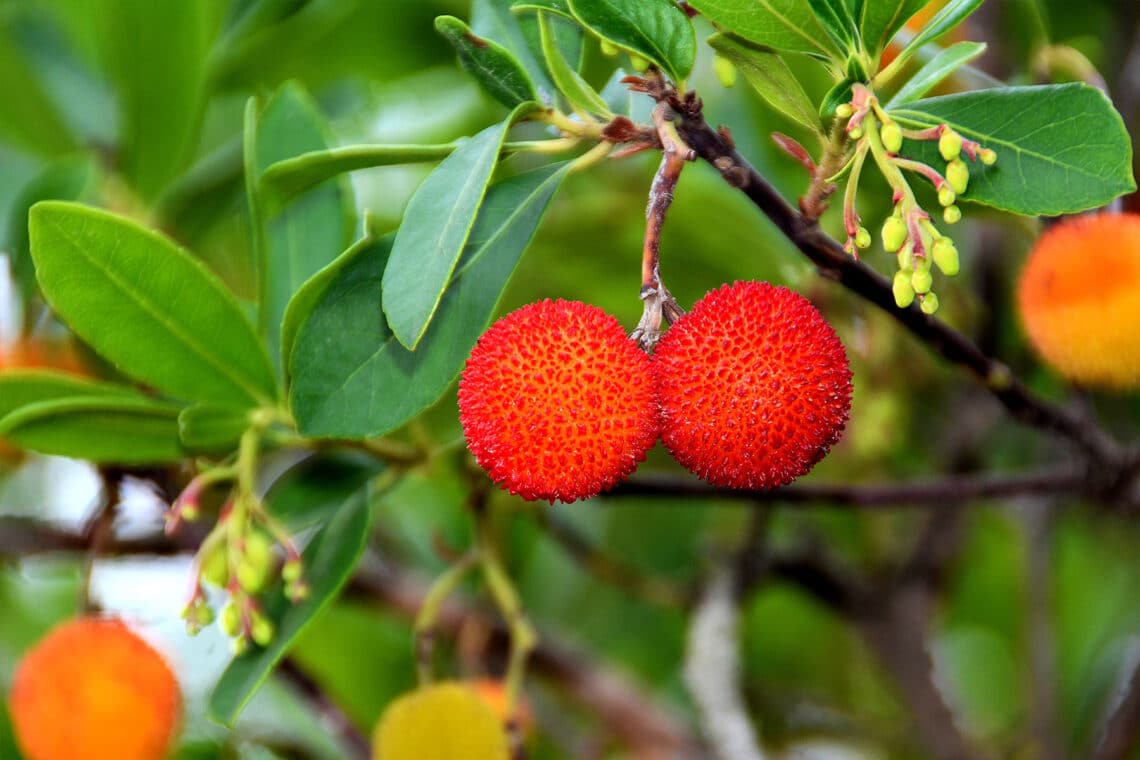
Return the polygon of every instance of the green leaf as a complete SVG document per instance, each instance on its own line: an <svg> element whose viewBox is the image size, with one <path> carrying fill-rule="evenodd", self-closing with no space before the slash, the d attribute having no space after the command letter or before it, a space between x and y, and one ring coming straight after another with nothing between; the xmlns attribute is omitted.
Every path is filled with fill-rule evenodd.
<svg viewBox="0 0 1140 760"><path fill-rule="evenodd" d="M850 78L844 78L831 88L825 95L819 107L819 115L826 119L830 119L834 116L839 105L850 102L853 97L853 84L857 81Z"/></svg>
<svg viewBox="0 0 1140 760"><path fill-rule="evenodd" d="M64 321L94 349L128 375L179 399L237 405L256 405L276 400L277 389L268 357L233 296L205 266L164 237L110 213L72 203L50 201L36 204L30 211L30 242L36 273L45 297Z"/></svg>
<svg viewBox="0 0 1140 760"><path fill-rule="evenodd" d="M96 18L102 23L98 39L118 99L121 122L120 146L124 171L143 198L151 198L190 161L196 146L205 103L208 53L222 17L222 5L208 2L155 3L150 0L101 0Z"/></svg>
<svg viewBox="0 0 1140 760"><path fill-rule="evenodd" d="M309 457L291 468L273 484L266 496L266 505L271 514L293 533L310 527L328 523L349 498L385 469L383 462L362 452L342 451Z"/></svg>
<svg viewBox="0 0 1140 760"><path fill-rule="evenodd" d="M328 181L297 198L275 216L271 216L272 210L263 206L262 212L267 213L264 231L264 258L261 272L260 322L271 356L281 356L281 326L286 306L298 288L316 272L337 257L351 240L355 223L352 189L344 178ZM257 171L262 172L276 162L309 152L329 149L324 120L316 106L300 86L290 82L283 86L266 106L257 123ZM282 368L288 361L283 355L280 361Z"/></svg>
<svg viewBox="0 0 1140 760"><path fill-rule="evenodd" d="M554 88L537 56L530 46L517 17L512 13L511 0L471 0L471 29L475 34L495 41L510 51L515 56L546 101L552 95Z"/></svg>
<svg viewBox="0 0 1140 760"><path fill-rule="evenodd" d="M511 7L512 12L529 11L547 11L556 13L567 18L574 18L569 7L568 0L515 0Z"/></svg>
<svg viewBox="0 0 1140 760"><path fill-rule="evenodd" d="M807 0L816 18L839 48L854 52L858 32L851 9L847 4L847 0Z"/></svg>
<svg viewBox="0 0 1140 760"><path fill-rule="evenodd" d="M0 110L0 135L8 142L42 155L57 155L74 149L76 142L55 104L44 89L34 70L25 59L16 41L16 36L4 19L0 19L0 80L13 86L18 83L18 93L12 92Z"/></svg>
<svg viewBox="0 0 1140 760"><path fill-rule="evenodd" d="M969 188L963 199L1026 215L1059 215L1099 207L1136 188L1131 169L1132 147L1121 117L1102 91L1081 83L991 89L917 101L889 112L902 126L920 129L947 123L959 133L997 152L997 163L992 166L968 162L971 173ZM942 164L935 142L906 142L902 154L937 167Z"/></svg>
<svg viewBox="0 0 1140 760"><path fill-rule="evenodd" d="M684 12L670 0L569 0L570 10L581 23L603 38L654 63L674 81L681 81L691 72L696 56L696 42L693 27Z"/></svg>
<svg viewBox="0 0 1140 760"><path fill-rule="evenodd" d="M968 62L982 55L986 49L985 43L967 42L959 42L941 51L909 79L889 101L885 108L894 108L919 99Z"/></svg>
<svg viewBox="0 0 1140 760"><path fill-rule="evenodd" d="M185 456L178 439L178 420L179 406L150 399L141 395L114 395L66 397L26 404L0 419L0 435L27 449L45 454L80 458L99 463L142 464L180 461Z"/></svg>
<svg viewBox="0 0 1140 760"><path fill-rule="evenodd" d="M250 425L250 410L206 403L193 405L182 410L178 417L178 428L180 440L186 448L196 452L222 453L235 450L241 436Z"/></svg>
<svg viewBox="0 0 1140 760"><path fill-rule="evenodd" d="M568 64L558 46L551 25L553 20L544 12L538 12L538 23L542 49L550 73L557 87L574 109L603 116L609 114L608 106L598 93Z"/></svg>
<svg viewBox="0 0 1140 760"><path fill-rule="evenodd" d="M799 81L778 54L770 48L756 46L743 40L727 34L719 33L711 36L708 41L711 47L734 64L748 82L766 102L785 116L817 133L822 132L818 114Z"/></svg>
<svg viewBox="0 0 1140 760"><path fill-rule="evenodd" d="M208 711L212 720L231 727L241 711L297 638L314 618L329 604L348 580L365 546L369 527L369 506L366 487L350 497L313 539L303 552L305 579L311 590L310 596L300 603L292 604L284 596L280 583L266 596L265 613L275 626L274 638L266 648L254 647L232 661L220 678L209 698Z"/></svg>
<svg viewBox="0 0 1140 760"><path fill-rule="evenodd" d="M494 169L506 134L514 119L513 113L507 120L485 129L465 142L436 168L421 184L410 199L392 248L390 263L383 276L383 297L384 311L393 332L403 345L414 350L432 321L465 244Z"/></svg>
<svg viewBox="0 0 1140 760"><path fill-rule="evenodd" d="M300 431L306 436L358 438L380 435L400 426L437 400L453 381L493 313L501 293L532 236L552 196L567 173L569 164L545 167L501 182L490 188L455 274L419 349L409 353L391 334L377 308L376 289L383 275L390 241L385 238L346 253L334 280L309 319L299 330L292 359L291 406Z"/></svg>
<svg viewBox="0 0 1140 760"><path fill-rule="evenodd" d="M127 386L88 380L77 376L56 371L39 369L6 368L0 374L0 419L21 407L35 403L66 398L120 396L131 396L136 394L135 390Z"/></svg>
<svg viewBox="0 0 1140 760"><path fill-rule="evenodd" d="M805 53L829 60L842 60L842 56L812 10L807 0L691 0L690 5L724 30L757 44L785 51Z"/></svg>
<svg viewBox="0 0 1140 760"><path fill-rule="evenodd" d="M873 57L877 56L911 17L927 4L928 0L864 0L857 16L860 20L860 34L867 52Z"/></svg>
<svg viewBox="0 0 1140 760"><path fill-rule="evenodd" d="M915 36L885 71L893 72L900 70L919 49L948 32L962 22L982 4L983 0L950 0Z"/></svg>
<svg viewBox="0 0 1140 760"><path fill-rule="evenodd" d="M475 35L465 23L452 16L440 16L435 19L435 28L456 50L463 68L493 97L509 109L528 102L536 102L540 99L533 82L521 64L510 51L493 41Z"/></svg>

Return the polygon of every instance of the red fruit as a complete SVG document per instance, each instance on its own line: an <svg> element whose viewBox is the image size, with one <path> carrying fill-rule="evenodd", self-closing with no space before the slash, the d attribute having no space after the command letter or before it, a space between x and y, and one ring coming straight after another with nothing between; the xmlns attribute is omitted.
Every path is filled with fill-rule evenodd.
<svg viewBox="0 0 1140 760"><path fill-rule="evenodd" d="M659 427L649 357L627 337L618 321L596 307L577 302L544 300L524 307L500 319L479 339L461 376L458 397L461 421L469 447L478 462L501 487L525 498L570 501L592 497L629 476L655 441Z"/></svg>
<svg viewBox="0 0 1140 760"><path fill-rule="evenodd" d="M808 472L839 438L849 415L852 388L850 367L843 347L833 328L804 297L787 289L762 282L738 282L710 292L668 330L655 348L653 371L662 414L662 441L680 464L715 486L761 490L783 485Z"/></svg>

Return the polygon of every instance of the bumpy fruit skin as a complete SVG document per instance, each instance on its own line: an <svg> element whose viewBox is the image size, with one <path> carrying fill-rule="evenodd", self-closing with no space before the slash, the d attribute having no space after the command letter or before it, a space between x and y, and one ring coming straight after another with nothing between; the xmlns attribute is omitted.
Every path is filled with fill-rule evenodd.
<svg viewBox="0 0 1140 760"><path fill-rule="evenodd" d="M1140 214L1102 214L1067 219L1046 231L1034 245L1018 283L1017 298L1022 320L1031 342L1044 359L1064 376L1081 384L1122 390L1140 388Z"/></svg>
<svg viewBox="0 0 1140 760"><path fill-rule="evenodd" d="M714 486L748 489L767 489L783 485L808 472L839 438L849 416L852 389L851 374L845 350L834 330L805 298L787 289L762 282L738 282L710 292L668 330L657 345L653 365L657 391L662 410L662 441L679 463Z"/></svg>
<svg viewBox="0 0 1140 760"><path fill-rule="evenodd" d="M373 760L509 760L508 740L504 728L491 709L473 689L457 683L440 683L400 697L387 708L374 729L373 740Z"/></svg>
<svg viewBox="0 0 1140 760"><path fill-rule="evenodd" d="M648 356L627 337L618 321L596 307L577 302L546 300L523 307L499 320L479 339L461 376L458 397L460 418L469 447L478 462L502 488L527 499L569 502L594 496L621 481L633 471L655 441L659 427Z"/></svg>
<svg viewBox="0 0 1140 760"><path fill-rule="evenodd" d="M163 657L119 620L81 618L58 626L25 655L17 669L10 696L10 714L20 748L28 760L160 760L165 757L177 730L182 701L177 681Z"/></svg>

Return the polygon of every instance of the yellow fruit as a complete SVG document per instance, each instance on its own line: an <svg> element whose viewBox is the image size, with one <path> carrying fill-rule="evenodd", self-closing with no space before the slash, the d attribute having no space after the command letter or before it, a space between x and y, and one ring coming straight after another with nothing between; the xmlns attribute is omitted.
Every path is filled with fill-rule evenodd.
<svg viewBox="0 0 1140 760"><path fill-rule="evenodd" d="M176 732L181 708L181 697L177 681L163 657L119 620L81 618L59 625L24 656L16 671L10 697L10 714L19 746L28 760L160 760L166 756Z"/></svg>
<svg viewBox="0 0 1140 760"><path fill-rule="evenodd" d="M471 687L458 683L441 683L404 695L389 705L376 726L373 737L373 760L505 760L509 760L508 739L501 723L487 703Z"/></svg>
<svg viewBox="0 0 1140 760"><path fill-rule="evenodd" d="M1104 214L1067 219L1043 233L1031 252L1019 281L1017 294L1022 320L1031 342L1047 363L1071 380L1084 385L1123 389L1140 388L1140 277L1140 214Z"/></svg>

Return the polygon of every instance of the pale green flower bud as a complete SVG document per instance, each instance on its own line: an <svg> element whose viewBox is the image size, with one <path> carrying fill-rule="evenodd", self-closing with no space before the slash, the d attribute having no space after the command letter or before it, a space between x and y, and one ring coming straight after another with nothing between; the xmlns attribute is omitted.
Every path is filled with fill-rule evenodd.
<svg viewBox="0 0 1140 760"><path fill-rule="evenodd" d="M883 144L887 151L891 153L898 153L902 146L903 138L901 128L895 122L888 122L883 125L880 131L880 136Z"/></svg>
<svg viewBox="0 0 1140 760"><path fill-rule="evenodd" d="M954 189L947 184L942 186L938 191L938 200L941 206L947 207L954 204L957 197Z"/></svg>
<svg viewBox="0 0 1140 760"><path fill-rule="evenodd" d="M737 68L729 59L718 54L714 55L713 64L714 72L724 88L732 88L735 84L737 80Z"/></svg>
<svg viewBox="0 0 1140 760"><path fill-rule="evenodd" d="M924 297L920 305L921 310L928 315L933 315L939 309L939 301L937 296L933 293L927 293Z"/></svg>
<svg viewBox="0 0 1140 760"><path fill-rule="evenodd" d="M866 249L870 247L872 240L870 233L865 227L860 226L857 231L854 239L856 247L860 249Z"/></svg>
<svg viewBox="0 0 1140 760"><path fill-rule="evenodd" d="M957 133L951 129L945 129L939 139L939 152L943 159L948 162L959 156L963 145L962 137Z"/></svg>
<svg viewBox="0 0 1140 760"><path fill-rule="evenodd" d="M953 276L958 273L960 268L959 254L954 242L948 238L944 237L935 242L932 249L932 257L935 264L944 275Z"/></svg>
<svg viewBox="0 0 1140 760"><path fill-rule="evenodd" d="M930 292L933 282L933 278L928 268L918 268L912 274L910 280L911 286L916 293L923 294Z"/></svg>
<svg viewBox="0 0 1140 760"><path fill-rule="evenodd" d="M962 194L966 192L968 185L970 176L968 166L959 158L955 158L947 164L946 177L947 181L952 189L958 194Z"/></svg>
<svg viewBox="0 0 1140 760"><path fill-rule="evenodd" d="M886 219L883 225L882 232L882 238L884 249L888 252L896 252L902 247L907 238L908 231L905 223L900 217L892 215Z"/></svg>
<svg viewBox="0 0 1140 760"><path fill-rule="evenodd" d="M915 292L911 284L910 277L904 272L897 272L894 278L892 288L896 303L899 308L907 308L915 301Z"/></svg>
<svg viewBox="0 0 1140 760"><path fill-rule="evenodd" d="M946 206L943 212L943 218L946 223L950 225L958 224L962 217L962 213L960 208L955 205Z"/></svg>

